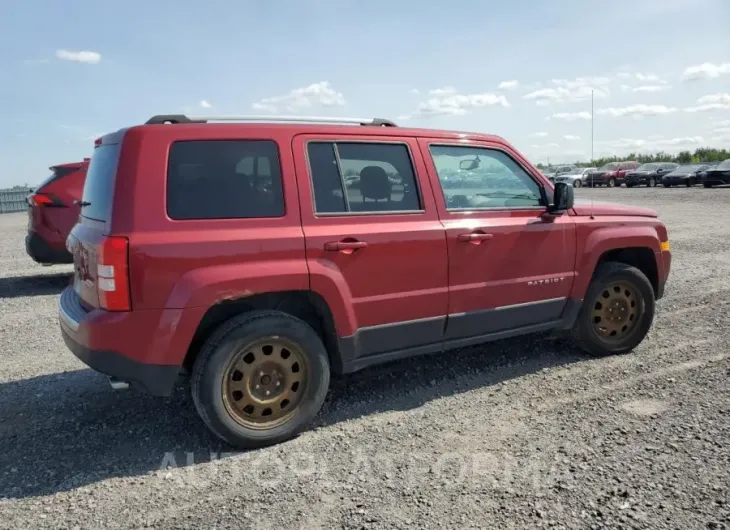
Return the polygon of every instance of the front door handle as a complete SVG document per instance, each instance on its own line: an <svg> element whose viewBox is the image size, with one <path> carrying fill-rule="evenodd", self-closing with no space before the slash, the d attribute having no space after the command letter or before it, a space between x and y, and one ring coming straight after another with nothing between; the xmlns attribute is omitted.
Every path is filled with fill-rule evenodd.
<svg viewBox="0 0 730 530"><path fill-rule="evenodd" d="M486 233L480 232L472 232L474 233L460 234L457 237L458 241L463 242L468 242L478 244L482 242L493 238L493 234Z"/></svg>
<svg viewBox="0 0 730 530"><path fill-rule="evenodd" d="M367 242L354 240L353 241L344 240L344 241L330 242L324 243L324 251L349 251L348 254L355 250L361 249L367 247Z"/></svg>

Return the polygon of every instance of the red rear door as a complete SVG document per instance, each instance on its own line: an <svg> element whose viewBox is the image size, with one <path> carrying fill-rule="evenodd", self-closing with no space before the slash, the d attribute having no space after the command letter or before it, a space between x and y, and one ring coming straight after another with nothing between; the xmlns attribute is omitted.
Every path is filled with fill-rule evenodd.
<svg viewBox="0 0 730 530"><path fill-rule="evenodd" d="M368 137L366 141L346 136L298 135L293 142L311 287L329 302L335 314L345 362L375 354L399 351L441 341L447 306L447 260L444 230L437 216L432 194L426 178L418 179L426 173L415 139L384 137Z"/></svg>
<svg viewBox="0 0 730 530"><path fill-rule="evenodd" d="M449 314L445 339L459 339L543 324L559 319L565 306L575 274L576 235L572 217L565 215L551 219L544 216L546 208L542 203L539 180L531 174L518 154L502 145L483 143L457 144L436 140L420 139L420 145L435 190L437 207L446 229L449 260Z"/></svg>

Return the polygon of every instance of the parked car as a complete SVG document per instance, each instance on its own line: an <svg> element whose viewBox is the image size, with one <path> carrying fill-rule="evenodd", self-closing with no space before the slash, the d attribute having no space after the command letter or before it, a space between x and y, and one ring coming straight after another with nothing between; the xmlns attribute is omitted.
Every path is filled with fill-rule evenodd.
<svg viewBox="0 0 730 530"><path fill-rule="evenodd" d="M584 168L579 168L577 167L569 173L567 173L555 178L554 182L563 182L571 185L574 187L581 187L586 185L586 180L591 173L598 169L594 167Z"/></svg>
<svg viewBox="0 0 730 530"><path fill-rule="evenodd" d="M633 161L624 161L622 162L616 162L608 163L589 175L586 182L590 186L601 186L605 185L609 187L619 186L624 182L626 173L639 167L640 163Z"/></svg>
<svg viewBox="0 0 730 530"><path fill-rule="evenodd" d="M660 163L647 163L643 164L636 169L627 173L624 178L626 187L632 187L640 185L645 185L649 187L656 187L661 180L662 176L676 169L679 165L675 163L666 162Z"/></svg>
<svg viewBox="0 0 730 530"><path fill-rule="evenodd" d="M97 140L84 188L80 216L68 239L75 265L74 282L59 297L59 323L66 346L90 367L111 377L113 388L136 386L155 395L169 395L182 368L191 374L192 399L206 425L222 439L238 447L258 447L288 439L305 428L316 417L328 391L331 373L350 373L378 363L541 331L568 329L581 349L598 356L630 352L646 337L670 271L671 255L666 227L649 208L574 202L572 187L560 182L553 187L514 147L498 136L402 128L385 119L299 118L307 124L291 123L293 118L190 118L178 116L154 116L144 124L108 134ZM440 176L463 166L485 174L470 187L444 188ZM343 185L344 174L359 175L357 190ZM388 172L398 176L399 187L387 179Z"/></svg>
<svg viewBox="0 0 730 530"><path fill-rule="evenodd" d="M707 168L704 173L699 175L700 178L704 187L708 188L717 185L730 184L730 159L728 159L715 166Z"/></svg>
<svg viewBox="0 0 730 530"><path fill-rule="evenodd" d="M551 167L547 173L548 178L551 182L555 182L557 177L568 174L574 171L578 167L574 165L568 164L559 166Z"/></svg>
<svg viewBox="0 0 730 530"><path fill-rule="evenodd" d="M683 185L689 187L696 185L700 182L698 178L697 174L707 168L707 165L693 164L687 164L677 167L676 169L662 177L662 185L666 188L677 185Z"/></svg>
<svg viewBox="0 0 730 530"><path fill-rule="evenodd" d="M74 262L66 247L66 238L78 219L80 208L76 203L81 197L89 161L89 158L80 162L60 164L50 167L51 175L46 179L27 197L29 222L25 240L26 252L36 262L48 265Z"/></svg>

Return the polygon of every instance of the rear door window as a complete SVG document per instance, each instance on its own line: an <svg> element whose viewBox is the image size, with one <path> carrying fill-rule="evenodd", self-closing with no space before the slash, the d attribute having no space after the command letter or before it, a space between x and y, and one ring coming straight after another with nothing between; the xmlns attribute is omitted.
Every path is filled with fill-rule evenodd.
<svg viewBox="0 0 730 530"><path fill-rule="evenodd" d="M202 141L180 141L172 144L168 162L166 201L168 217L176 220L266 218L283 216L285 212L280 162L277 144L269 140L206 140Z"/></svg>
<svg viewBox="0 0 730 530"><path fill-rule="evenodd" d="M110 218L115 178L120 154L121 144L106 144L96 147L92 155L83 189L81 215L87 218L102 221L106 221Z"/></svg>
<svg viewBox="0 0 730 530"><path fill-rule="evenodd" d="M370 143L362 142L323 142L316 141L308 143L308 156L315 202L315 211L319 214L330 214L422 211L422 207L414 169L408 148L405 144Z"/></svg>

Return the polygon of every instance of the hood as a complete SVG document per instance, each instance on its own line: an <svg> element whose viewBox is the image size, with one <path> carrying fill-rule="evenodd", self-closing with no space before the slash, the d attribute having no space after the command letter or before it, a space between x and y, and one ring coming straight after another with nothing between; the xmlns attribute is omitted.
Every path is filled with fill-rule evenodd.
<svg viewBox="0 0 730 530"><path fill-rule="evenodd" d="M658 217L657 213L654 209L629 206L611 203L606 203L594 201L592 204L590 199L576 199L574 205L574 210L578 216L588 216L592 215L599 216L624 216L647 217Z"/></svg>

